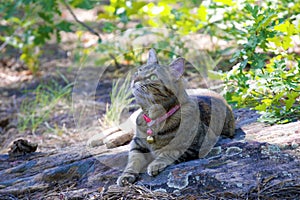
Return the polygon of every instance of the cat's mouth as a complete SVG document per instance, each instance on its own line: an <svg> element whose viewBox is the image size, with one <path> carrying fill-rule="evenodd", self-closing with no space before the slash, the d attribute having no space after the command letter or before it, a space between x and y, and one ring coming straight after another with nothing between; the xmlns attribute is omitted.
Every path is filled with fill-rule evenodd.
<svg viewBox="0 0 300 200"><path fill-rule="evenodd" d="M132 92L135 97L136 98L140 98L145 99L150 97L149 92L147 92L147 89L146 84L142 83L141 81L133 80L131 84L131 86Z"/></svg>
<svg viewBox="0 0 300 200"><path fill-rule="evenodd" d="M133 91L142 91L142 88L145 87L145 84L141 83L141 81L139 81L133 80L131 84L131 87Z"/></svg>

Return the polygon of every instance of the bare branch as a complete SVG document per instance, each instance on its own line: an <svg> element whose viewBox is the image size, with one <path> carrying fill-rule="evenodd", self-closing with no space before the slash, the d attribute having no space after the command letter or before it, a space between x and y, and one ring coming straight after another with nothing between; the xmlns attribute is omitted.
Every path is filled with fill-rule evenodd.
<svg viewBox="0 0 300 200"><path fill-rule="evenodd" d="M66 7L77 23L78 23L84 27L90 32L98 37L101 42L102 40L100 34L97 32L92 28L83 22L79 20L69 5L66 1L67 0L65 0L63 1Z"/></svg>

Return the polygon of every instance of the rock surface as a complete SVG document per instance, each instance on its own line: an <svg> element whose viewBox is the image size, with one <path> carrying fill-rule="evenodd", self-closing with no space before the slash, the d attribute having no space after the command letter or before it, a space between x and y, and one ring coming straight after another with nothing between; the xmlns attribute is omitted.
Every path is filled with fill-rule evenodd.
<svg viewBox="0 0 300 200"><path fill-rule="evenodd" d="M300 135L300 122L295 122L290 124L269 126L259 123L244 124L237 132L237 136L233 139L220 139L217 145L206 158L170 166L156 177L149 177L145 172L141 175L136 185L128 188L118 188L115 184L117 178L125 167L127 160L128 145L109 149L104 145L96 147L90 147L81 145L68 147L50 152L35 152L24 156L10 157L6 154L0 155L0 199L93 199L116 199L126 196L130 199L147 199L142 193L154 195L161 195L155 199L179 199L188 196L192 199L212 198L251 199L300 199L300 155L299 151ZM138 187L134 191L138 193L128 196L134 187Z"/></svg>

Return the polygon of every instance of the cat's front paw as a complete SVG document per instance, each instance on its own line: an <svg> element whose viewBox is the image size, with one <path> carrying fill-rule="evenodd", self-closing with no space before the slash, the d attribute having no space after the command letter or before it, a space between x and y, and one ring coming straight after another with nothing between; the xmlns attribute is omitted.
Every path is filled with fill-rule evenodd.
<svg viewBox="0 0 300 200"><path fill-rule="evenodd" d="M119 178L118 177L117 184L122 187L123 187L132 183L134 183L137 178L137 176L133 174L127 173L122 174Z"/></svg>
<svg viewBox="0 0 300 200"><path fill-rule="evenodd" d="M148 175L152 176L156 176L157 175L167 167L167 164L162 162L158 162L152 161L154 162L150 163L147 169L147 171Z"/></svg>

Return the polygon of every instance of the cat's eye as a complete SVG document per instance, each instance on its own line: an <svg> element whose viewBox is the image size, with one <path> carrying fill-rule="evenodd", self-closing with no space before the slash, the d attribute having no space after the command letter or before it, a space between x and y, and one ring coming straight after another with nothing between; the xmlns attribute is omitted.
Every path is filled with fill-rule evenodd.
<svg viewBox="0 0 300 200"><path fill-rule="evenodd" d="M150 76L150 80L153 80L154 81L158 79L156 75L154 74Z"/></svg>

